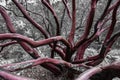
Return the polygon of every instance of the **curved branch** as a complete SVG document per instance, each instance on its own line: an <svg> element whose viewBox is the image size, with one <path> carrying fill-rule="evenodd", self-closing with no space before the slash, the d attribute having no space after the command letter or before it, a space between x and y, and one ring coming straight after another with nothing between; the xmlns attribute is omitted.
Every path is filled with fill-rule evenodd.
<svg viewBox="0 0 120 80"><path fill-rule="evenodd" d="M8 42L6 43L0 44L0 47L5 47L13 44L17 44L17 41L10 41L12 42Z"/></svg>
<svg viewBox="0 0 120 80"><path fill-rule="evenodd" d="M58 18L56 13L55 12L55 11L51 5L45 0L41 0L42 3L50 10L54 17L56 24L57 27L56 30L57 28L56 33L57 36L60 35L60 27Z"/></svg>
<svg viewBox="0 0 120 80"><path fill-rule="evenodd" d="M85 31L81 38L83 39L87 38L90 32L91 26L92 28L93 20L95 15L95 11L97 3L98 0L91 0L91 7L90 11L88 15L88 19L87 19L85 27Z"/></svg>
<svg viewBox="0 0 120 80"><path fill-rule="evenodd" d="M115 25L116 23L117 11L119 7L120 3L120 1L118 2L117 3L113 11L112 16L112 20L109 30L105 39L104 42L105 43L109 40L114 30Z"/></svg>
<svg viewBox="0 0 120 80"><path fill-rule="evenodd" d="M12 0L22 13L27 20L32 24L40 31L42 32L42 33L45 37L46 38L50 37L49 36L49 34L43 29L41 25L36 22L34 22L36 21L32 19L24 8L21 4L16 1L18 0Z"/></svg>
<svg viewBox="0 0 120 80"><path fill-rule="evenodd" d="M13 41L9 42L0 44L1 50L0 48L0 52L7 46L14 44L15 44L19 43L16 41Z"/></svg>
<svg viewBox="0 0 120 80"><path fill-rule="evenodd" d="M105 14L106 15L110 13L116 6L119 2L119 0L117 1L110 7L108 9Z"/></svg>
<svg viewBox="0 0 120 80"><path fill-rule="evenodd" d="M95 24L94 29L95 30L94 33L95 34L97 30L98 27L96 26L100 26L102 21L105 17L107 15L106 12L107 12L112 1L113 0L108 0L107 4L103 12L100 17Z"/></svg>
<svg viewBox="0 0 120 80"><path fill-rule="evenodd" d="M120 36L120 32L119 32L115 34L109 39L109 40L106 44L107 48L111 48L113 44Z"/></svg>
<svg viewBox="0 0 120 80"><path fill-rule="evenodd" d="M25 62L13 63L0 66L0 68L6 71L12 72L20 70L25 70L23 69L34 67L34 66L46 64L46 63L49 64L55 65L61 67L61 69L62 71L62 68L66 68L71 69L77 71L78 71L78 68L83 68L88 69L92 68L83 64L74 64L67 62L63 60L59 60L50 58L37 58L39 59L24 61ZM82 70L81 70L78 72L82 72ZM51 70L55 70L57 69L53 69Z"/></svg>
<svg viewBox="0 0 120 80"><path fill-rule="evenodd" d="M119 73L120 67L120 62L115 62L111 64L106 66L100 67L95 67L88 70L81 74L80 75L76 80L87 80L91 78L93 76L98 73L101 73L103 71L109 70L107 71L112 70L118 70ZM114 73L110 76L112 76L110 79L114 77L120 77L120 74L118 73ZM110 74L111 74L111 73L110 72ZM105 75L105 77L106 77L106 76Z"/></svg>
<svg viewBox="0 0 120 80"><path fill-rule="evenodd" d="M4 19L6 23L7 27L10 27L8 28L10 32L15 33L17 31L15 31L11 20L4 8L1 6L0 7L0 13Z"/></svg>
<svg viewBox="0 0 120 80"><path fill-rule="evenodd" d="M81 74L80 75L76 80L87 80L92 76L97 73L102 71L103 70L99 67L95 67L93 68L88 70Z"/></svg>
<svg viewBox="0 0 120 80"><path fill-rule="evenodd" d="M62 0L63 3L65 7L66 10L67 8L67 13L70 19L72 19L71 14L70 16L70 11L68 7L67 2L66 0Z"/></svg>
<svg viewBox="0 0 120 80"><path fill-rule="evenodd" d="M72 63L81 63L89 61L87 64L87 65L92 66L94 66L100 64L104 59L104 58L106 55L110 50L110 49L115 41L120 37L120 32L119 32L115 34L109 39L109 41L103 45L101 50L100 53L100 54L90 57L86 59L82 59L78 61Z"/></svg>
<svg viewBox="0 0 120 80"><path fill-rule="evenodd" d="M90 32L93 22L94 17L95 15L95 11L97 3L98 0L91 0L91 8L88 15L88 18L85 25L85 30L79 41L75 44L75 48L79 46L86 41L87 38Z"/></svg>
<svg viewBox="0 0 120 80"><path fill-rule="evenodd" d="M27 12L20 3L17 2L17 0L12 0L19 9L23 14L25 18L35 26L38 30L42 32L46 39L47 38L49 37L49 35L42 27L42 26L37 23L29 16ZM59 36L60 31L59 33L60 30L59 29L59 24L57 16L58 15L54 15L56 23L57 23L57 33Z"/></svg>
<svg viewBox="0 0 120 80"><path fill-rule="evenodd" d="M0 66L0 68L1 68L7 71L13 72L18 70L22 70L28 68L39 65L46 63L48 63L56 65L63 65L70 68L71 66L72 68L72 64L68 62L61 60L54 59L50 58L37 58L39 59L25 61L25 62L16 63L8 64Z"/></svg>
<svg viewBox="0 0 120 80"><path fill-rule="evenodd" d="M35 80L33 79L28 78L17 76L16 76L7 72L1 70L0 73L0 77L1 77L6 80Z"/></svg>
<svg viewBox="0 0 120 80"><path fill-rule="evenodd" d="M107 27L100 30L97 30L96 34L85 41L77 50L77 52L75 60L78 61L81 59L83 59L84 53L86 49L95 39L99 37L99 35L107 29L110 27Z"/></svg>
<svg viewBox="0 0 120 80"><path fill-rule="evenodd" d="M28 52L30 56L32 56L35 59L41 56L38 55L38 52L33 48L31 46L24 42L23 41L18 41L18 43L20 43L20 45L22 46L25 51ZM4 19L5 19L5 21L9 30L11 33L15 33L16 32L13 25L13 26L9 16L8 16L7 12L4 10L4 8L0 7L0 12ZM55 66L50 64L44 64L42 65L45 68L49 69L51 71L56 74L56 72L59 73L59 71L58 68ZM35 25L35 27L37 27L37 28L41 29L41 27L39 26L39 24L36 23L36 22L35 23L33 19L31 19L31 17L29 15L28 16L26 11L24 12L24 9L22 9L23 11L24 16L26 16L26 18L31 22L32 22L32 20L34 25ZM45 35L44 35L46 38L48 38L48 35L46 33L44 33ZM22 8L21 5L18 3L21 9ZM43 32L45 31L43 30ZM16 4L17 4L17 1ZM16 0L15 0L16 1ZM25 14L24 13L25 13ZM59 53L60 53L60 52ZM53 69L53 70L52 70Z"/></svg>
<svg viewBox="0 0 120 80"><path fill-rule="evenodd" d="M74 46L74 38L76 26L76 0L72 0L72 24L71 29L69 34L68 41L70 42L71 46Z"/></svg>
<svg viewBox="0 0 120 80"><path fill-rule="evenodd" d="M70 46L68 42L61 36L52 37L47 39L37 41L33 41L33 40L25 36L15 33L6 33L4 34L0 34L0 40L9 39L14 39L18 41L23 41L27 43L33 47L36 47L48 44L58 41L59 41L63 42L68 48Z"/></svg>
<svg viewBox="0 0 120 80"><path fill-rule="evenodd" d="M16 33L16 32L13 25L11 20L10 17L5 10L5 9L0 6L0 12L6 23L8 30L12 33ZM19 42L20 44L26 52L28 52L32 57L36 58L40 57L37 52L38 51L36 51L27 44L23 42Z"/></svg>

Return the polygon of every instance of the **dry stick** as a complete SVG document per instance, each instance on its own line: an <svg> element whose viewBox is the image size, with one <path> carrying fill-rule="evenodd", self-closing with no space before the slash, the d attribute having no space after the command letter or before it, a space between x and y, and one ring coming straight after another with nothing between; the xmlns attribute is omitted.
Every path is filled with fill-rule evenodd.
<svg viewBox="0 0 120 80"><path fill-rule="evenodd" d="M83 4L80 6L84 6L83 9L84 7L84 11L82 11L81 18L79 24L79 26L75 29L78 30L82 25L82 23L83 25L85 21L83 20L84 18L85 16L86 18L85 14L87 13L89 5L86 6L88 7L85 7L83 2L81 1L79 2Z"/></svg>
<svg viewBox="0 0 120 80"><path fill-rule="evenodd" d="M69 34L68 40L73 48L74 44L74 38L76 26L76 0L72 0L72 25L71 30Z"/></svg>
<svg viewBox="0 0 120 80"><path fill-rule="evenodd" d="M63 28L63 24L65 15L66 8L64 8L62 18L61 16L60 28L62 29Z"/></svg>
<svg viewBox="0 0 120 80"><path fill-rule="evenodd" d="M67 13L70 19L72 19L71 14L70 16L70 11L68 7L67 2L66 0L62 0L63 3L65 7L66 10L67 8Z"/></svg>
<svg viewBox="0 0 120 80"><path fill-rule="evenodd" d="M50 36L52 36L49 30L49 27L54 25L52 24L51 20L48 19L50 18L46 18L46 19L49 24L47 25L46 25L46 29ZM47 27L48 26L48 29Z"/></svg>
<svg viewBox="0 0 120 80"><path fill-rule="evenodd" d="M57 48L56 50L56 45L57 45L55 41L54 43L49 45L52 47L51 54L51 58L55 58L54 57L55 50L58 54L59 52ZM48 27L48 29L46 25L47 32L51 35L49 36L53 36L50 34L49 27L51 26L52 28L53 24L51 23L51 19L50 21L47 17L46 20L49 22ZM61 49L62 49L62 48L61 47ZM62 58L63 58L63 57L62 56ZM49 25L49 24L50 24L50 25Z"/></svg>
<svg viewBox="0 0 120 80"><path fill-rule="evenodd" d="M63 3L65 7L63 11L63 14L61 18L61 22L60 25L61 23L60 27L62 30L64 19L66 10L67 8L67 12L70 19L71 19L70 12L67 5L67 1L66 0L62 0ZM63 48L60 46L63 51L64 52L65 52L65 48ZM56 44L56 46L57 46L57 45ZM66 55L67 55L67 54L66 53Z"/></svg>

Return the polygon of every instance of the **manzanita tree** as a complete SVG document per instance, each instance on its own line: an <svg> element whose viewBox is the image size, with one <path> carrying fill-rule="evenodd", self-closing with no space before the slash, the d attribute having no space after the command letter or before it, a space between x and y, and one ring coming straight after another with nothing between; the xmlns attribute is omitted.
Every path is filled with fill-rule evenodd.
<svg viewBox="0 0 120 80"><path fill-rule="evenodd" d="M109 65L104 66L100 67L95 67L98 65L102 62L109 51L110 51L113 44L119 37L120 35L120 31L119 29L117 33L113 33L113 32L116 27L117 17L117 13L119 8L120 2L120 0L107 0L107 4L106 4L104 9L102 12L100 18L95 21L94 21L98 4L99 1L102 1L100 0L90 0L90 8L88 12L87 19L85 20L84 31L80 38L76 41L75 42L76 21L78 17L76 15L77 12L76 7L81 5L77 5L77 0L64 0L60 2L64 4L65 11L67 11L67 14L72 23L68 36L66 36L66 38L61 36L62 32L61 34L62 27L61 27L59 19L55 10L50 2L50 0L40 0L45 7L50 11L52 16L53 16L55 21L53 21L56 26L52 29L55 31L55 35L51 35L49 31L45 29L42 25L38 24L29 14L23 6L24 5L20 4L18 0L12 0L12 1L21 12L23 14L24 18L28 20L33 26L33 27L38 29L42 34L44 37L44 39L36 41L26 36L17 33L10 17L6 11L1 5L0 8L0 12L6 24L6 26L10 33L6 33L0 34L0 40L11 40L11 41L4 43L0 43L1 50L1 52L5 46L16 44L20 44L20 46L34 59L22 62L9 64L0 66L0 76L5 79L8 80L33 80L28 78L20 77L10 74L10 72L15 72L13 71L21 70L32 67L38 65L40 65L55 74L59 75L63 73L65 67L66 68L72 73L68 73L68 77L72 76L72 77L69 79L74 80L74 79L72 75L76 72L80 74L80 76L75 80L90 80L88 79L95 80L111 80L115 77L120 77L120 62L115 62ZM84 58L85 52L89 45L97 39L99 38L99 36L104 32L106 34L99 52L100 53L90 57ZM44 45L48 45L51 49L51 57L47 58L42 58L37 51L36 48ZM58 54L61 59L56 59L55 57L55 53ZM71 1L72 10L68 5L68 1ZM82 72L81 69L76 69L81 67L86 69L86 71ZM92 35L91 32L92 28L93 29L94 29ZM75 57L72 56L74 55ZM112 74L110 73L113 72Z"/></svg>

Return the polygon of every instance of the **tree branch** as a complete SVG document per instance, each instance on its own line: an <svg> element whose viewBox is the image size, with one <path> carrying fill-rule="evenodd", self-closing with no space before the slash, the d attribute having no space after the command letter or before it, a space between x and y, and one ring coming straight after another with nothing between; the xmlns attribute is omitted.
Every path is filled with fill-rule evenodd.
<svg viewBox="0 0 120 80"><path fill-rule="evenodd" d="M42 33L45 37L46 38L50 37L49 36L49 34L43 29L41 25L36 22L34 22L36 21L32 19L24 8L21 4L16 1L18 0L12 0L22 13L27 20L32 24L40 31L42 32Z"/></svg>
<svg viewBox="0 0 120 80"><path fill-rule="evenodd" d="M27 43L33 47L36 47L48 44L58 41L59 41L63 42L68 48L70 46L68 42L61 36L52 37L47 39L37 41L33 41L33 40L25 36L15 33L6 33L4 34L0 34L0 40L9 39L14 39L18 41L23 41Z"/></svg>
<svg viewBox="0 0 120 80"><path fill-rule="evenodd" d="M86 40L90 32L90 30L92 26L93 21L95 13L95 11L97 3L98 0L91 0L91 7L90 11L88 15L88 18L85 25L85 31L79 41L75 44L75 48L78 46L82 45L82 42L83 44Z"/></svg>
<svg viewBox="0 0 120 80"><path fill-rule="evenodd" d="M95 13L95 11L97 3L98 0L91 0L91 7L90 12L89 12L87 21L85 27L85 31L81 38L81 40L82 40L88 37L89 33L90 33L90 29L91 29L94 17Z"/></svg>
<svg viewBox="0 0 120 80"><path fill-rule="evenodd" d="M55 12L55 11L52 6L53 5L51 5L45 0L41 0L44 5L50 10L54 17L56 24L56 28L57 26L56 30L56 34L57 36L60 35L60 27L58 18L56 13Z"/></svg>
<svg viewBox="0 0 120 80"><path fill-rule="evenodd" d="M112 21L109 29L106 37L104 41L105 44L110 38L114 30L114 29L116 22L117 11L119 7L120 3L120 0L116 5L113 11L112 16Z"/></svg>
<svg viewBox="0 0 120 80"><path fill-rule="evenodd" d="M71 14L70 16L70 11L68 7L67 2L66 0L62 0L63 3L65 7L66 10L67 8L67 13L70 19L72 19Z"/></svg>
<svg viewBox="0 0 120 80"><path fill-rule="evenodd" d="M0 12L6 23L8 30L12 33L16 33L16 32L13 25L11 20L9 16L5 10L4 8L0 7ZM36 51L33 49L27 44L23 42L19 42L21 46L22 46L24 50L28 52L32 57L33 55L35 59L36 58L40 57L37 52L38 51Z"/></svg>
<svg viewBox="0 0 120 80"><path fill-rule="evenodd" d="M7 72L1 70L0 73L0 77L1 77L6 80L33 80L35 79L28 78L17 76L14 75Z"/></svg>
<svg viewBox="0 0 120 80"><path fill-rule="evenodd" d="M74 46L74 38L76 26L76 0L72 0L72 25L71 30L69 34L68 41L70 42L71 46Z"/></svg>
<svg viewBox="0 0 120 80"><path fill-rule="evenodd" d="M22 70L28 68L39 65L46 63L50 63L56 65L63 65L67 67L71 67L72 65L72 64L62 60L60 60L49 58L38 58L38 59L26 61L25 62L15 63L4 65L0 66L2 68L7 71L13 72L18 70Z"/></svg>
<svg viewBox="0 0 120 80"><path fill-rule="evenodd" d="M119 70L120 64L120 62L115 62L111 64L106 66L100 67L95 67L88 70L81 74L80 75L76 80L87 80L91 78L93 76L98 73L102 73L100 72L105 71L109 70L107 71L113 70L117 70L119 72L120 68ZM109 80L112 80L111 79L111 78L118 77L120 77L119 73L116 72L117 73L114 73L110 76L112 76ZM107 80L109 79L107 79L106 75L104 79ZM110 72L110 74L111 74L111 73Z"/></svg>

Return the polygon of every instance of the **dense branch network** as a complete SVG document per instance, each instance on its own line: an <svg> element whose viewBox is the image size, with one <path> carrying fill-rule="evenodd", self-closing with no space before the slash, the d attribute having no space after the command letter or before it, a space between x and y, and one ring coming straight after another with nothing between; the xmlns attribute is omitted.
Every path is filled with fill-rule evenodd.
<svg viewBox="0 0 120 80"><path fill-rule="evenodd" d="M24 18L30 22L33 26L33 27L37 29L41 32L45 39L35 41L23 35L17 33L10 17L6 11L4 7L0 6L0 12L4 20L5 20L6 26L10 33L6 33L0 34L0 40L12 40L8 42L0 44L1 49L0 52L4 49L3 48L13 44L20 44L22 47L33 59L25 62L14 63L0 66L0 76L5 79L16 80L30 80L32 79L18 77L13 75L7 72L12 72L28 68L35 66L40 65L49 70L55 74L62 74L61 67L66 67L70 69L74 69L74 67L82 67L80 66L87 68L88 70L82 73L76 80L88 80L89 78L93 79L91 78L98 73L102 73L104 71L108 70L108 73L110 70L120 70L120 62L115 62L109 65L101 67L95 67L95 66L100 64L104 59L107 54L114 43L119 37L120 35L120 31L117 32L119 33L113 34L113 32L116 26L117 18L117 13L119 8L120 2L120 0L116 0L114 4L112 4L112 0L107 0L107 4L103 12L97 21L95 23L94 20L96 11L99 0L91 0L91 2L90 9L88 13L86 22L84 26L85 30L82 35L77 42L74 41L75 37L77 14L77 9L76 11L77 6L77 2L76 0L72 0L72 11L70 11L68 4L69 0L64 0L60 1L62 2L64 6L64 10L68 11L67 12L67 15L71 21L72 23L68 37L64 38L61 35L61 30L62 30L60 26L61 24L62 26L62 20L60 25L59 18L53 6L49 1L50 0L40 0L43 5L50 11L55 21L55 30L56 34L52 36L51 35L43 26L38 23L29 15L29 11L27 11L20 2L16 0L12 0L12 1L21 12L22 13ZM107 31L107 33L104 40L99 54L94 56L89 57L84 59L85 51L89 45L99 37L104 31ZM51 57L49 58L41 58L41 57L35 48L48 44L51 49ZM110 76L113 76L109 78L104 78L107 80L112 80L112 78L116 77L120 77L119 73L116 71L116 74ZM62 60L58 60L54 58L55 54L53 53L57 53L61 59ZM94 31L92 35L90 33L92 28L94 28ZM106 26L106 25L108 21L111 21L109 25ZM72 59L73 54L74 55L75 55L74 59ZM48 18L43 18L46 19L48 22ZM5 75L6 76L8 77L6 79ZM111 14L110 16L108 15Z"/></svg>

